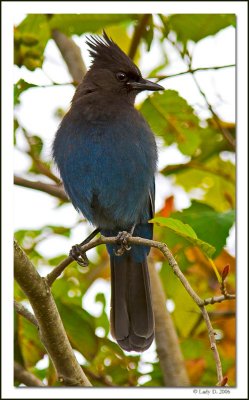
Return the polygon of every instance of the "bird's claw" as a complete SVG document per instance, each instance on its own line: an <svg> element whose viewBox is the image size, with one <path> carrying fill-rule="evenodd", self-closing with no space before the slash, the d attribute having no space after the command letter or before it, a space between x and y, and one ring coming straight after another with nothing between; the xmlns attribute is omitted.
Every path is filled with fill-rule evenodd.
<svg viewBox="0 0 249 400"><path fill-rule="evenodd" d="M72 247L70 251L69 256L73 258L79 265L83 267L87 267L89 265L89 261L85 253L83 252L82 251L80 245L77 244L73 246Z"/></svg>
<svg viewBox="0 0 249 400"><path fill-rule="evenodd" d="M125 231L122 231L118 233L117 238L117 243L119 246L119 248L115 251L115 255L120 256L124 254L126 250L127 251L128 251L132 248L128 245L128 239L132 236L129 232Z"/></svg>

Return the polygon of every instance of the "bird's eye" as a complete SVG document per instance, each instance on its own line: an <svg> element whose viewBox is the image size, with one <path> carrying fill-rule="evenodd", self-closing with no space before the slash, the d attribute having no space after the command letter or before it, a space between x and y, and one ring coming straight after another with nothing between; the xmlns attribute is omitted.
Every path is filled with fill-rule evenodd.
<svg viewBox="0 0 249 400"><path fill-rule="evenodd" d="M118 81L122 81L122 82L126 81L127 77L127 75L123 72L118 72L116 75L116 77Z"/></svg>

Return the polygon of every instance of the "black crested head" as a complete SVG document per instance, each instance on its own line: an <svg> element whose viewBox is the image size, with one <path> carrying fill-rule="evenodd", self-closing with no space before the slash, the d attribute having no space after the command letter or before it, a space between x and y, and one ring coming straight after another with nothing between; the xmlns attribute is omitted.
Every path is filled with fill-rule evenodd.
<svg viewBox="0 0 249 400"><path fill-rule="evenodd" d="M115 71L120 71L132 73L137 77L141 76L141 72L138 68L133 62L120 48L112 39L108 37L105 31L103 31L103 37L97 36L88 36L86 43L90 48L89 52L92 58L92 63L91 68L96 68L107 69Z"/></svg>
<svg viewBox="0 0 249 400"><path fill-rule="evenodd" d="M88 37L86 42L90 49L89 51L92 58L92 63L90 68L76 92L73 101L77 100L83 96L93 94L107 94L120 97L125 98L131 103L134 103L135 98L138 93L144 90L156 91L165 89L159 85L144 79L143 78L139 69L133 62L105 32L103 32L103 37L97 36L88 36Z"/></svg>

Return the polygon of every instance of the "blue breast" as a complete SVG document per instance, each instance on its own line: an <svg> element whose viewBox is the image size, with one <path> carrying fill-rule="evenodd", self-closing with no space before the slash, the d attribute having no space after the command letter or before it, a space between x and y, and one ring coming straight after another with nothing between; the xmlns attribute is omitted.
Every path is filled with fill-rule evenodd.
<svg viewBox="0 0 249 400"><path fill-rule="evenodd" d="M76 119L70 118L70 113L64 118L55 138L53 149L54 158L57 165L66 190L75 208L81 211L84 216L92 223L107 229L119 227L124 229L140 221L146 221L150 217L149 206L149 194L152 190L157 157L154 137L147 124L135 109L134 113L130 113L121 119L113 117L109 120L92 122L80 118Z"/></svg>

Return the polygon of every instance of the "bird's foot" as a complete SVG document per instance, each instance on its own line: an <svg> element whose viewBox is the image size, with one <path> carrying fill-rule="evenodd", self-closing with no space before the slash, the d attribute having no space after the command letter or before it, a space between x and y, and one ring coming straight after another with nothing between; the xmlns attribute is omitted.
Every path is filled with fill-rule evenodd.
<svg viewBox="0 0 249 400"><path fill-rule="evenodd" d="M81 247L81 246L77 244L73 246L72 247L70 251L69 256L73 258L79 265L83 267L87 267L89 265L89 261L86 255L86 253L82 252Z"/></svg>
<svg viewBox="0 0 249 400"><path fill-rule="evenodd" d="M128 245L128 240L132 235L132 234L126 231L122 231L118 233L117 238L117 243L119 246L119 248L115 251L115 255L120 256L124 254L126 250L127 251L128 251L132 248Z"/></svg>

